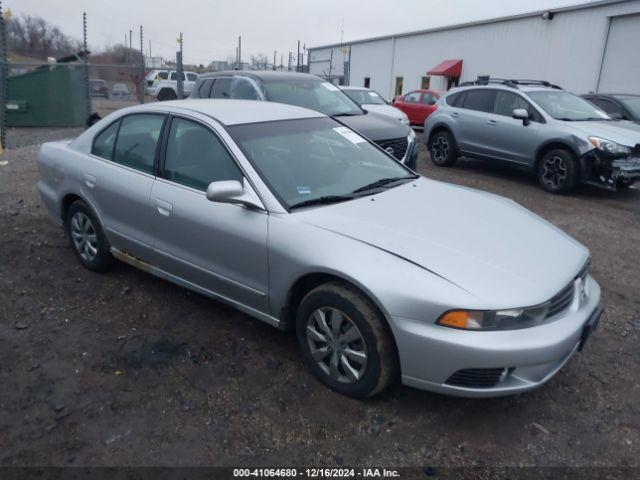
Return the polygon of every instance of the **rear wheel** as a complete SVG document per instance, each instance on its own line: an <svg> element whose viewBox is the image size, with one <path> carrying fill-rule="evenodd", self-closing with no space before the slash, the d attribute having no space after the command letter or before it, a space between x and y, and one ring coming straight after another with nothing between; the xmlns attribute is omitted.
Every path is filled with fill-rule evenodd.
<svg viewBox="0 0 640 480"><path fill-rule="evenodd" d="M369 397L381 392L395 380L398 372L398 364L395 345L388 327L378 311L367 298L348 285L341 282L330 282L314 289L303 298L297 313L296 328L298 340L305 361L319 380L332 389L342 394L357 398Z"/></svg>
<svg viewBox="0 0 640 480"><path fill-rule="evenodd" d="M565 194L571 192L576 186L578 179L578 167L573 154L567 150L563 149L555 149L546 153L542 158L538 164L537 171L538 180L543 189L549 192L559 194Z"/></svg>
<svg viewBox="0 0 640 480"><path fill-rule="evenodd" d="M429 149L430 156L433 163L438 166L450 166L454 164L458 157L457 147L450 133L444 130L434 133L430 140Z"/></svg>
<svg viewBox="0 0 640 480"><path fill-rule="evenodd" d="M67 213L66 222L66 229L77 257L84 267L90 270L98 272L104 272L108 270L113 263L114 259L110 252L110 247L97 218L85 202L77 200L70 207Z"/></svg>
<svg viewBox="0 0 640 480"><path fill-rule="evenodd" d="M173 100L177 99L177 96L175 92L171 89L167 88L164 88L159 92L158 96L158 100L161 101Z"/></svg>

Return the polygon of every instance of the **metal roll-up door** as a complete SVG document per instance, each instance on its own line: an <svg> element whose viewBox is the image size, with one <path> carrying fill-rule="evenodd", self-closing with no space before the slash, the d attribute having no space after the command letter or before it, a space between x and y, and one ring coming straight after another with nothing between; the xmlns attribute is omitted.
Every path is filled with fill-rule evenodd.
<svg viewBox="0 0 640 480"><path fill-rule="evenodd" d="M623 93L640 94L640 13L612 18L603 61L598 91L605 93Z"/></svg>

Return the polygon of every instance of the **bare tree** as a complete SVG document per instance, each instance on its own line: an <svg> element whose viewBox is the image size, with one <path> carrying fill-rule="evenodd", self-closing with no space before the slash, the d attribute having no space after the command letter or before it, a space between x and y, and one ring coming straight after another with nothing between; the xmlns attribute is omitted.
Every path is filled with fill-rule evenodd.
<svg viewBox="0 0 640 480"><path fill-rule="evenodd" d="M13 17L8 20L6 25L7 29L7 42L9 50L18 54L44 59L49 56L58 57L70 55L82 49L82 43L78 40L72 38L64 34L56 27L50 24L45 20L41 18L28 15L22 15L19 17Z"/></svg>

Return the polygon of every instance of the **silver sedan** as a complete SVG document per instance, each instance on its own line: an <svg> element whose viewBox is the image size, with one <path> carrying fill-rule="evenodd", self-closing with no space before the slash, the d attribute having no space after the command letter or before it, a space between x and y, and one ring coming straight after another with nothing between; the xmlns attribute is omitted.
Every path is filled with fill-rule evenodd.
<svg viewBox="0 0 640 480"><path fill-rule="evenodd" d="M72 141L44 143L38 158L41 175L38 188L50 215L66 229L79 260L88 269L104 273L116 258L192 290L227 303L278 328L295 330L304 360L322 383L347 396L366 397L378 393L397 380L418 388L462 396L493 396L528 391L548 381L583 345L601 315L600 287L588 273L589 251L560 230L511 201L500 196L421 178L364 137L335 120L317 112L285 104L231 100L189 100L133 107L114 112Z"/></svg>

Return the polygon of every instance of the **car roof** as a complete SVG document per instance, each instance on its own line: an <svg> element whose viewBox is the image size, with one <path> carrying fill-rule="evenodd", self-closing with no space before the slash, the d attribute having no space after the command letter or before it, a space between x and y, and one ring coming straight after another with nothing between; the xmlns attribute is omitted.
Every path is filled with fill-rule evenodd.
<svg viewBox="0 0 640 480"><path fill-rule="evenodd" d="M235 75L251 77L267 82L271 81L286 80L311 80L324 81L323 79L315 75L297 72L278 71L239 70L230 70L228 71L224 71L209 73L204 73L199 75L199 79L212 78L222 76L230 76Z"/></svg>
<svg viewBox="0 0 640 480"><path fill-rule="evenodd" d="M130 112L152 110L184 112L192 111L206 115L227 126L262 122L295 119L318 118L327 117L323 113L309 109L292 105L273 102L250 100L228 99L186 99L161 102L131 107Z"/></svg>

